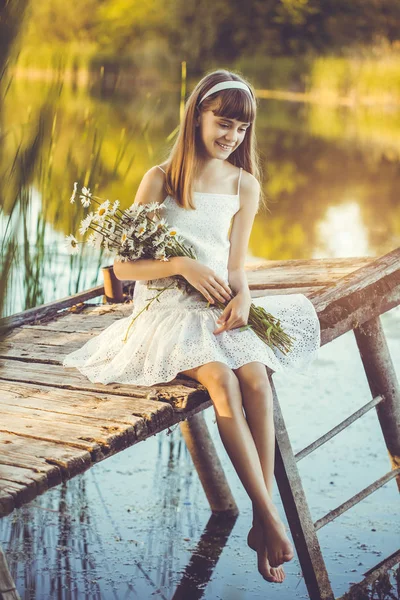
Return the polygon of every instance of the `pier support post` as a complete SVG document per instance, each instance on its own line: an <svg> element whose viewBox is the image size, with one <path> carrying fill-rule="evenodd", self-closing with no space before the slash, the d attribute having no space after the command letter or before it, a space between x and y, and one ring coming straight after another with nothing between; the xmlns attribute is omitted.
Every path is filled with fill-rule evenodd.
<svg viewBox="0 0 400 600"><path fill-rule="evenodd" d="M331 585L315 528L309 508L284 420L274 384L270 375L271 371L267 368L271 387L273 395L275 435L276 440L275 449L275 477L294 542L310 600L334 600L334 595Z"/></svg>
<svg viewBox="0 0 400 600"><path fill-rule="evenodd" d="M354 329L354 333L370 388L373 397L380 395L384 396L384 400L375 407L390 458L392 470L400 466L400 389L379 316ZM399 477L397 482L400 490Z"/></svg>
<svg viewBox="0 0 400 600"><path fill-rule="evenodd" d="M0 600L21 600L20 596L17 590L13 579L9 570L6 557L0 545Z"/></svg>
<svg viewBox="0 0 400 600"><path fill-rule="evenodd" d="M213 513L229 512L233 515L240 514L226 478L222 465L218 456L202 412L199 412L188 419L180 423L181 432L192 458L195 467Z"/></svg>

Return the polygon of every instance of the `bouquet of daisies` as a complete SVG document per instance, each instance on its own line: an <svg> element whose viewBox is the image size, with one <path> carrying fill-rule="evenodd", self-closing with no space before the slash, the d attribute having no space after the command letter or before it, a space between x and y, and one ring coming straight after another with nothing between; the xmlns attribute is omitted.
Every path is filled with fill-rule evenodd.
<svg viewBox="0 0 400 600"><path fill-rule="evenodd" d="M88 235L85 241L79 242L73 234L65 237L67 251L71 254L79 253L79 244L85 243L98 249L103 248L107 251L115 254L115 258L121 262L138 260L144 258L166 261L175 256L187 256L193 259L197 258L192 247L185 246L185 241L175 228L170 226L160 215L161 206L156 202L144 205L133 203L128 209L121 211L118 199L112 203L92 194L89 188L84 187L78 193L78 183L75 182L70 202L74 204L77 194L84 208L95 207L81 222L78 232L83 236ZM248 324L238 330L250 328L270 347L276 347L285 354L290 351L293 338L284 332L278 319L252 303L249 312ZM199 293L183 276L175 275L170 285L163 288L155 288L159 293L131 320L123 341L128 339L130 328L135 320L166 290L174 286L179 288L184 293ZM223 309L227 304L215 299L215 307Z"/></svg>

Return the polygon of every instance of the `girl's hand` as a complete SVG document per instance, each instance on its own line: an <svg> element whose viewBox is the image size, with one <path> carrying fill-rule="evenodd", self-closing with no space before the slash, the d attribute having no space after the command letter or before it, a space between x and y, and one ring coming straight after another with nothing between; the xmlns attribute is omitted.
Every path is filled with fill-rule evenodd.
<svg viewBox="0 0 400 600"><path fill-rule="evenodd" d="M226 306L217 321L221 325L212 333L217 334L223 331L243 326L247 324L252 299L249 294L238 293Z"/></svg>
<svg viewBox="0 0 400 600"><path fill-rule="evenodd" d="M184 276L188 282L204 296L208 302L214 304L215 298L224 303L232 298L233 294L230 288L212 269L198 261L189 257L182 257L183 259L180 274Z"/></svg>

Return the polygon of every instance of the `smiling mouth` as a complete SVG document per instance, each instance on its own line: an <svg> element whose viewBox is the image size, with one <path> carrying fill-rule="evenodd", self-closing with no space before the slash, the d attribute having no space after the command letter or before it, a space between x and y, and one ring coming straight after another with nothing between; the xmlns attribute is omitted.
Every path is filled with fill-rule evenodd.
<svg viewBox="0 0 400 600"><path fill-rule="evenodd" d="M218 142L216 142L222 149L227 150L234 148L232 147L234 146L230 146L224 145Z"/></svg>

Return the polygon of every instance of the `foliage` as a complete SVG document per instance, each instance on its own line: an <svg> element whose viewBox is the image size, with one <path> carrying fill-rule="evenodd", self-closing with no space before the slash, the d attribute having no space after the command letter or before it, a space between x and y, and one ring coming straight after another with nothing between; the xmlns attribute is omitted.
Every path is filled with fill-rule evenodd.
<svg viewBox="0 0 400 600"><path fill-rule="evenodd" d="M43 44L93 45L96 51L105 51L117 55L135 53L152 40L156 40L163 46L166 42L171 55L177 60L185 60L197 71L212 61L232 61L244 56L252 58L255 54L273 57L337 53L345 54L350 48L362 52L365 47L378 44L385 39L390 45L398 40L400 27L400 3L396 0L351 0L249 0L244 3L240 0L205 0L200 3L195 0L146 0L70 0L43 0L31 3L29 28L25 40L30 49Z"/></svg>

